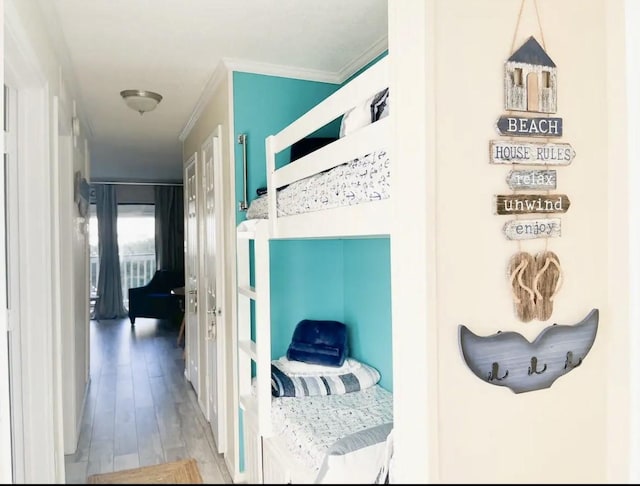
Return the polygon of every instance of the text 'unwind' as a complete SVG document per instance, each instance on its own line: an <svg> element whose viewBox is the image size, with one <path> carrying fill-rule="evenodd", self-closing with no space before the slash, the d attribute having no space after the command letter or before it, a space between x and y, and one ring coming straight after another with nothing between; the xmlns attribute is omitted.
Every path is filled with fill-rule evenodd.
<svg viewBox="0 0 640 486"><path fill-rule="evenodd" d="M500 215L542 213L565 213L570 206L570 202L567 196L562 194L558 195L515 194L517 195L496 195L496 212Z"/></svg>

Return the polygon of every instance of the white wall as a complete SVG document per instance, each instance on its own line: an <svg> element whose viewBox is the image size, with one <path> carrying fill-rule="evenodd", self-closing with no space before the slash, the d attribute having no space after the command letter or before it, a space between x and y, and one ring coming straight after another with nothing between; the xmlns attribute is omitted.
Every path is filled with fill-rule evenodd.
<svg viewBox="0 0 640 486"><path fill-rule="evenodd" d="M206 138L211 135L218 125L222 125L221 149L224 172L222 176L224 180L225 192L223 196L225 202L223 219L224 223L225 258L224 267L225 302L222 304L224 332L226 337L225 364L227 370L233 370L233 347L231 338L235 324L235 233L235 194L233 144L233 127L230 73L220 65L219 79L212 92L203 94L210 96L194 125L186 136L183 143L183 160L187 161L194 152L199 151ZM235 385L233 381L234 374L228 372L227 377L228 381L224 385L226 392L226 405L227 415L225 460L232 475L238 470L237 444L234 436L233 413L237 413L232 391ZM201 357L205 354L205 343L203 338L201 345ZM201 382L200 390L207 390ZM207 369L201 365L200 370ZM200 375L204 379L205 373Z"/></svg>
<svg viewBox="0 0 640 486"><path fill-rule="evenodd" d="M12 482L13 473L11 445L12 440L11 431L10 394L9 371L10 367L9 346L9 335L6 331L8 327L8 316L6 312L0 312L0 449L0 481L6 483ZM6 250L7 226L8 222L5 216L7 208L6 203L7 198L6 183L6 175L4 171L0 174L1 184L0 182L0 255L5 254ZM8 306L6 278L0 278L0 308L4 309ZM0 274L7 275L8 263L5 258L0 258ZM2 36L0 40L1 50L4 54L4 19L1 20L0 29ZM5 143L5 136L0 141L1 152L6 153L8 147ZM0 101L0 105L4 114L5 107L4 95ZM4 13L4 1L0 0L0 7ZM4 85L4 69L0 76Z"/></svg>
<svg viewBox="0 0 640 486"><path fill-rule="evenodd" d="M424 382L415 383L416 397L426 397L426 404L416 399L415 434L407 426L413 417L401 416L399 448L406 452L412 441L427 445L413 453L411 465L398 458L400 478L434 482L603 482L614 476L610 458L618 453L624 456L629 445L607 442L621 434L627 415L616 424L617 436L611 432L614 403L607 402L611 389L626 384L610 368L613 352L617 362L624 363L629 349L612 346L615 326L625 326L625 321L612 321L613 305L624 304L619 296L611 296L609 259L616 241L609 239L610 177L625 160L614 160L610 127L622 114L619 103L612 104L607 68L615 61L624 61L623 54L612 54L624 41L617 37L612 48L611 29L625 29L619 18L610 20L610 4L620 2L565 0L538 0L546 50L558 67L558 114L564 120L564 136L559 141L571 143L577 154L572 166L558 168L558 191L571 199L570 211L562 215L562 237L548 241L548 249L558 254L566 280L555 301L551 320L524 324L515 315L506 272L509 259L519 248L532 254L545 248L544 239L524 242L520 245L503 237L502 226L509 217L494 215L493 195L511 193L504 179L510 168L488 164L489 141L499 139L494 122L504 113L503 64L510 55L520 4L511 0L434 0L413 8L421 20L405 25L406 34L393 25L409 5L390 6L390 55L415 56L415 73L396 59L396 65L405 69L394 86L419 94L411 106L406 93L398 94L407 104L395 113L408 118L395 122L400 137L395 154L404 154L394 170L394 200L399 193L414 195L417 205L396 208L402 216L392 237L392 256L401 267L414 230L399 230L417 222L419 228L426 223L423 252L416 256L417 268L424 274L415 274L415 268L394 276L394 347L397 337L409 341L412 334L426 340L403 351L413 357L413 376L424 376ZM555 382L550 389L514 395L507 387L495 387L479 379L465 366L458 345L458 326L464 324L477 334L488 335L497 331L517 331L532 341L549 324L576 324L593 308L600 309L600 324L595 343L583 365ZM531 34L541 41L533 1L526 2L515 44L516 50ZM395 318L416 309L426 318L426 331L405 326ZM399 401L409 400L409 389L395 379L410 372L409 360L397 368L394 351L394 392L407 391ZM403 139L412 117L425 124L422 138ZM412 48L412 36L421 45L421 54ZM621 344L621 332L615 331L615 343ZM426 288L414 280L416 277L428 283ZM424 26L419 35L413 27L417 24ZM613 467L624 468L624 460Z"/></svg>
<svg viewBox="0 0 640 486"><path fill-rule="evenodd" d="M89 275L89 249L88 216L80 217L78 206L74 201L72 219L74 223L72 234L73 240L69 255L72 265L73 272L72 279L73 284L72 291L74 297L73 314L73 339L70 341L75 362L73 373L72 387L75 398L73 411L74 415L75 435L70 444L65 444L67 451L75 452L80 432L89 377ZM80 171L83 177L89 179L89 152L83 139L78 139L74 147L73 154L73 172Z"/></svg>
<svg viewBox="0 0 640 486"><path fill-rule="evenodd" d="M640 389L640 374L633 362L640 354L640 333L636 324L640 316L637 297L640 288L638 280L640 276L640 245L638 226L640 206L636 188L639 182L637 133L640 128L640 107L636 84L640 68L640 45L637 26L640 22L640 3L635 0L606 1L607 57L607 87L608 131L607 135L608 201L608 265L609 275L608 284L609 310L606 381L607 433L607 481L611 483L639 483L640 450L638 446L640 441L638 393Z"/></svg>
<svg viewBox="0 0 640 486"><path fill-rule="evenodd" d="M21 196L26 209L36 208L37 213L27 213L30 219L44 218L48 223L41 226L37 241L33 239L22 249L27 260L31 255L31 243L46 249L48 270L52 277L50 296L42 295L42 302L50 302L51 310L45 304L38 309L38 318L24 324L29 327L25 346L32 351L23 354L28 368L38 362L37 373L29 376L31 387L39 378L53 394L46 399L53 400L52 409L59 410L60 403L64 404L62 412L53 414L55 435L61 435L59 419L64 418L64 450L75 451L88 375L88 302L84 296L88 295L87 280L87 241L74 202L73 183L75 170L81 170L86 177L88 166L86 157L84 128L81 123L76 149L60 147L70 140L69 118L75 114L74 103L77 94L73 92L74 84L64 62L64 53L58 50L62 44L54 31L56 27L41 9L51 5L37 0L7 0L5 4L12 26L28 60L41 77L41 87L46 97L43 104L45 138L49 148L46 159L51 171L39 171L38 180L46 189L45 193L37 194L27 191ZM31 413L27 418L25 442L29 453L38 450L38 454L27 458L27 474L25 478L28 482L50 482L64 478L64 462L61 437L50 437L45 430L39 430L31 423L36 417ZM43 458L53 454L57 470L54 477ZM43 212L39 202L45 194L50 194L50 200ZM25 186L37 187L32 173L23 182ZM35 351L35 339L48 349L46 353ZM40 362L53 352L53 362ZM27 307L35 309L32 294ZM63 118L60 124L57 116L59 107ZM22 133L27 138L36 134ZM34 394L29 399L36 399L38 395ZM30 311L24 314L29 319Z"/></svg>

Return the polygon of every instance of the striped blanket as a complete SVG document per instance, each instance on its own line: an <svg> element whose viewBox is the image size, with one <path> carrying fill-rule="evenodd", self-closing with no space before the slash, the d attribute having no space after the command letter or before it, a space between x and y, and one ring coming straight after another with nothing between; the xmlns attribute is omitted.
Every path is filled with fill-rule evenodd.
<svg viewBox="0 0 640 486"><path fill-rule="evenodd" d="M273 361L271 365L271 373L272 395L276 397L297 397L323 395L332 395L343 394L363 390L377 384L381 376L377 370L363 363L351 372L343 374L327 374L299 375L293 376L288 374L279 366L277 361Z"/></svg>

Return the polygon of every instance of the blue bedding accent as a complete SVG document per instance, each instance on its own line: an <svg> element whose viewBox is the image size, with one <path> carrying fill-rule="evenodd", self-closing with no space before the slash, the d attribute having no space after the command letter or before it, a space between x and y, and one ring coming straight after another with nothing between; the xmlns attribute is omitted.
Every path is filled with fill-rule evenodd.
<svg viewBox="0 0 640 486"><path fill-rule="evenodd" d="M294 331L292 340L287 351L287 359L328 366L342 366L347 355L347 329L345 324L337 321L313 320L306 319L299 322Z"/></svg>
<svg viewBox="0 0 640 486"><path fill-rule="evenodd" d="M298 397L322 395L334 395L354 392L366 389L378 383L380 379L380 373L375 369L363 363L355 369L347 373L337 374L291 375L279 368L277 362L273 361L271 367L271 374L272 396L277 397Z"/></svg>

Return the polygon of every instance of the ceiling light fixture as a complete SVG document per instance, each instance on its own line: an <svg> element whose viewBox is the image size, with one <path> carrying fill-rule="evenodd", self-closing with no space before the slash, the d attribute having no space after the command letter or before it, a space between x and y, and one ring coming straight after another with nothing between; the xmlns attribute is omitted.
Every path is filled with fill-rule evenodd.
<svg viewBox="0 0 640 486"><path fill-rule="evenodd" d="M135 90L122 90L120 94L128 106L132 109L139 112L141 116L146 112L154 110L163 97L159 94L151 91Z"/></svg>

